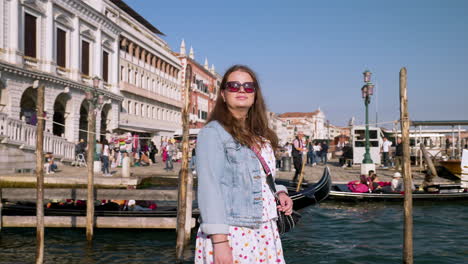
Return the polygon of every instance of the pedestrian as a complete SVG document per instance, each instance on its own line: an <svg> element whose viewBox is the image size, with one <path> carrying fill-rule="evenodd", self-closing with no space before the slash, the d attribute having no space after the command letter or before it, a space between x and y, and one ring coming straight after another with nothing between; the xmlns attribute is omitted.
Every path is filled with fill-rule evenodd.
<svg viewBox="0 0 468 264"><path fill-rule="evenodd" d="M153 141L150 141L149 150L149 152L150 158L153 164L156 164L157 161L156 156L157 152L158 154L158 150L156 146Z"/></svg>
<svg viewBox="0 0 468 264"><path fill-rule="evenodd" d="M311 139L309 139L307 145L307 163L309 166L313 166L314 161L313 156L313 143Z"/></svg>
<svg viewBox="0 0 468 264"><path fill-rule="evenodd" d="M190 162L189 167L194 175L196 174L195 163L196 165L196 143L193 143L191 147L192 149Z"/></svg>
<svg viewBox="0 0 468 264"><path fill-rule="evenodd" d="M382 149L381 147L382 155L382 166L384 169L388 168L389 152L390 148L392 144L391 140L390 142L385 136L383 139Z"/></svg>
<svg viewBox="0 0 468 264"><path fill-rule="evenodd" d="M313 147L313 155L312 153L313 161L312 166L316 166L319 161L320 157L321 150L321 146L320 146L319 142L315 142L314 146Z"/></svg>
<svg viewBox="0 0 468 264"><path fill-rule="evenodd" d="M167 153L166 162L166 167L163 169L168 170L173 170L173 158L176 153L176 147L173 140L169 140L167 145L166 148Z"/></svg>
<svg viewBox="0 0 468 264"><path fill-rule="evenodd" d="M296 136L296 137L293 142L292 151L293 162L295 170L295 172L292 182L297 182L298 181L298 177L301 173L303 160L302 159L302 152L306 150L302 141L304 134L302 131L299 131Z"/></svg>
<svg viewBox="0 0 468 264"><path fill-rule="evenodd" d="M328 151L329 147L326 141L323 141L321 145L321 159L323 164L326 165L327 163L327 158L328 160L327 154L328 156Z"/></svg>
<svg viewBox="0 0 468 264"><path fill-rule="evenodd" d="M247 66L234 66L228 69L222 80L216 103L207 124L199 133L197 146L198 200L201 223L196 240L195 263L284 263L283 251L276 223L277 209L275 198L266 181L266 175L258 157L264 160L263 165L269 168L274 176L276 171L274 151L278 144L278 139L274 131L269 128L265 104L255 75ZM277 195L281 204L278 208L288 214L292 214L292 202L284 186L276 185Z"/></svg>
<svg viewBox="0 0 468 264"><path fill-rule="evenodd" d="M110 174L109 167L109 162L110 150L109 145L107 139L104 139L102 142L102 153L101 157L102 163L102 172L104 176L113 176Z"/></svg>
<svg viewBox="0 0 468 264"><path fill-rule="evenodd" d="M397 141L397 145L395 151L395 170L398 171L400 170L403 163L403 147L401 138L398 138Z"/></svg>

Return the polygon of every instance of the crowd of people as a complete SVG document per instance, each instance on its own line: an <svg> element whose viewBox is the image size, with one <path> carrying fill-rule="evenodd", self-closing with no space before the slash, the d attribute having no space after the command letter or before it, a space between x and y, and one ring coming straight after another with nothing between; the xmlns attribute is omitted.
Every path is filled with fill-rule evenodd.
<svg viewBox="0 0 468 264"><path fill-rule="evenodd" d="M157 163L159 157L161 162L165 165L164 169L168 171L173 171L174 167L173 163L179 161L182 156L180 143L173 139L163 139L159 148L155 145L153 141L146 138L142 138L135 134L128 133L121 135L113 136L110 141L106 139L96 141L94 161L101 161L101 171L104 176L112 176L109 169L121 167L124 157L129 157L131 166L148 166ZM75 145L75 158L74 165L78 166L81 159L83 166L86 161L87 143L82 139ZM191 168L194 169L195 146L196 142L192 141L190 145L192 157L191 158Z"/></svg>

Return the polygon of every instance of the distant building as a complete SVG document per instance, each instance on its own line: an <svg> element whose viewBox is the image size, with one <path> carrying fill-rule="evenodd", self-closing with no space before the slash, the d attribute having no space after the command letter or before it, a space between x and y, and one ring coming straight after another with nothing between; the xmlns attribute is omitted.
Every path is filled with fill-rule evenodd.
<svg viewBox="0 0 468 264"><path fill-rule="evenodd" d="M297 132L300 131L304 132L305 136L314 139L327 139L328 131L327 131L325 115L320 109L313 112L288 112L280 114L269 113L269 122L272 129L277 133L281 145L282 144L293 141Z"/></svg>
<svg viewBox="0 0 468 264"><path fill-rule="evenodd" d="M179 57L182 68L180 76L182 83L186 84L186 72L188 65L191 69L192 74L190 82L190 88L189 125L192 130L192 133L196 134L198 130L204 126L213 108L217 98L217 94L222 76L216 73L214 65L209 67L207 58L205 58L204 65L199 64L195 59L195 54L193 49L191 46L188 57L186 51L185 41L182 40L179 53L174 53Z"/></svg>
<svg viewBox="0 0 468 264"><path fill-rule="evenodd" d="M37 117L36 113L37 91L32 84L36 81L45 87L45 109L46 113L44 150L53 152L57 159L70 160L74 158L74 143L81 138L86 139L88 116L88 103L85 97L85 90L93 89L92 78L97 77L101 79L98 90L104 97L104 105L97 110L96 125L96 133L103 134L118 127L119 107L123 98L120 94L118 84L119 37L121 29L110 14L106 12L105 1L46 0L38 1L0 0L0 65L0 172L8 172L33 168L35 163L34 152Z"/></svg>
<svg viewBox="0 0 468 264"><path fill-rule="evenodd" d="M179 77L182 67L178 57L173 55L167 43L158 36L164 35L160 31L121 0L104 1L106 12L122 30L119 39L119 83L120 91L124 98L120 110L119 131L124 132L128 131L143 137L151 138L158 146L162 140L173 137L174 133L181 127L182 92L182 84Z"/></svg>
<svg viewBox="0 0 468 264"><path fill-rule="evenodd" d="M278 118L286 122L289 130L303 131L305 135L313 139L327 139L327 130L325 125L326 121L325 114L319 109L313 112L289 112L278 114Z"/></svg>

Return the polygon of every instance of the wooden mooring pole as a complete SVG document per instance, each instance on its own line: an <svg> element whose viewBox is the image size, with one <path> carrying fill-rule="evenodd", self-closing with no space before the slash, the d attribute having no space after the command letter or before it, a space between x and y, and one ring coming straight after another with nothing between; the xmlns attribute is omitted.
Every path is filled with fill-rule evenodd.
<svg viewBox="0 0 468 264"><path fill-rule="evenodd" d="M44 152L43 148L44 136L44 126L45 122L44 111L44 103L45 85L39 85L37 92L37 113L36 156L36 167L35 171L36 173L37 183L36 220L36 264L42 264L44 260L44 232L45 234L44 225Z"/></svg>
<svg viewBox="0 0 468 264"><path fill-rule="evenodd" d="M409 134L410 123L408 111L407 86L407 71L404 66L400 71L400 113L403 149L403 163L404 185L404 236L403 259L403 263L408 264L413 264L413 237L412 192L413 183L412 182L411 163L410 159Z"/></svg>
<svg viewBox="0 0 468 264"><path fill-rule="evenodd" d="M87 148L87 174L88 178L87 187L87 198L86 209L87 207L86 216L86 237L88 241L92 241L93 237L94 219L94 163L95 141L96 122L95 107L93 102L89 99L88 106L88 115Z"/></svg>
<svg viewBox="0 0 468 264"><path fill-rule="evenodd" d="M184 92L184 106L182 110L182 128L183 132L182 147L182 159L181 170L179 174L178 202L177 215L177 229L176 252L176 257L179 261L183 260L184 247L190 242L190 227L187 231L187 219L191 219L192 213L191 199L192 195L188 195L192 190L193 180L189 181L188 177L192 177L188 172L189 136L189 124L190 86L192 77L191 66L187 64L185 76L186 82Z"/></svg>

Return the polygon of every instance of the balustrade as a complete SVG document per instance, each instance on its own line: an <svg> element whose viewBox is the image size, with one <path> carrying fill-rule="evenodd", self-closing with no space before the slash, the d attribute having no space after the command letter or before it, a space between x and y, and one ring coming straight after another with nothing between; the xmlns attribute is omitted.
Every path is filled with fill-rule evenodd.
<svg viewBox="0 0 468 264"><path fill-rule="evenodd" d="M28 124L21 120L10 118L5 113L0 113L0 135L2 138L1 142L20 146L24 149L34 150L36 141L36 126ZM69 142L65 139L47 132L44 132L44 152L52 152L54 156L59 159L69 160L73 160L75 155L75 146L73 142Z"/></svg>

